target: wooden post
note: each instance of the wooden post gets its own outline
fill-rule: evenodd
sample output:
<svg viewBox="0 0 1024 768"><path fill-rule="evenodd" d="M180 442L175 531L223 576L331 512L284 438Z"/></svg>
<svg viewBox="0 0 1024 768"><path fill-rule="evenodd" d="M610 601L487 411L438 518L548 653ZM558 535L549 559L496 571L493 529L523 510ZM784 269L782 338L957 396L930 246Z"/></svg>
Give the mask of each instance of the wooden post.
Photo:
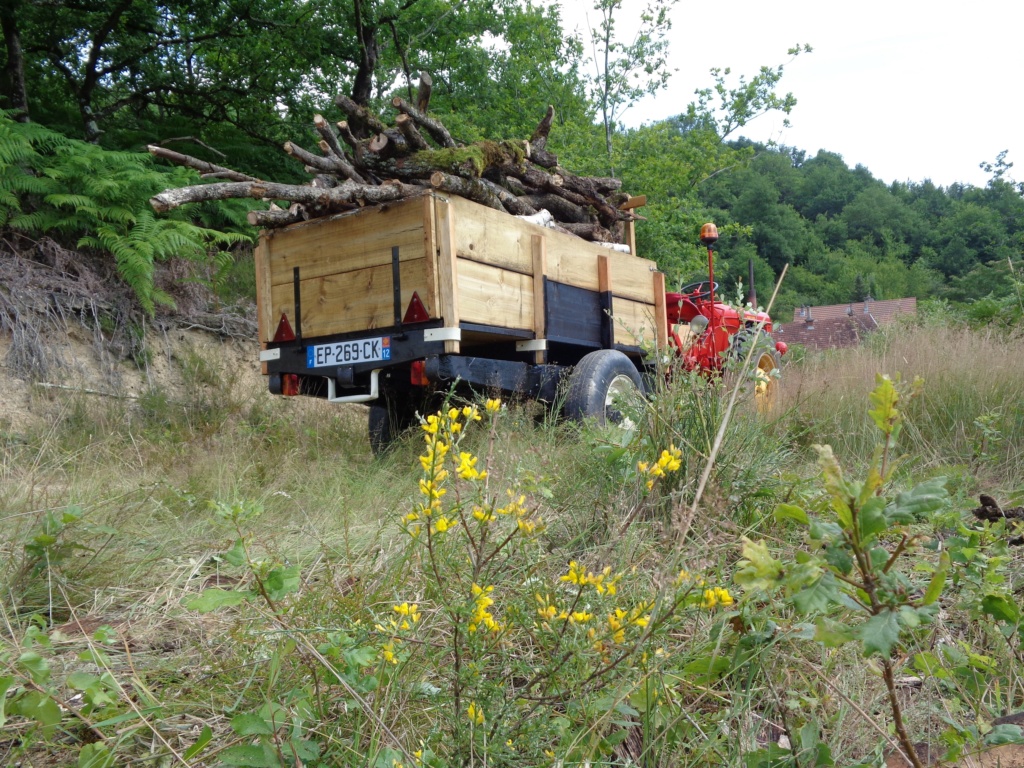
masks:
<svg viewBox="0 0 1024 768"><path fill-rule="evenodd" d="M436 200L438 248L437 255L437 274L439 286L439 309L445 328L459 328L458 293L457 247L455 236L454 212L449 202L440 198ZM460 341L451 340L444 342L446 354L456 354L460 353Z"/></svg>
<svg viewBox="0 0 1024 768"><path fill-rule="evenodd" d="M608 255L601 253L598 257L598 278L601 314L601 342L603 348L611 350L614 346L614 323L612 294L610 272L610 261Z"/></svg>
<svg viewBox="0 0 1024 768"><path fill-rule="evenodd" d="M531 235L533 267L534 321L535 340L546 339L546 273L547 269L546 256L546 238L542 235ZM547 350L535 350L534 355L534 363L543 364L547 362Z"/></svg>
<svg viewBox="0 0 1024 768"><path fill-rule="evenodd" d="M627 245L630 249L630 254L636 256L635 222L630 220L623 222L623 244Z"/></svg>
<svg viewBox="0 0 1024 768"><path fill-rule="evenodd" d="M658 271L653 274L654 279L653 284L654 291L655 315L656 348L659 355L667 351L668 347L667 304L664 273Z"/></svg>
<svg viewBox="0 0 1024 768"><path fill-rule="evenodd" d="M437 230L434 224L437 221L433 195L424 195L423 227L424 237L424 249L427 291L428 295L421 298L429 316L434 317L441 315L440 308L437 266Z"/></svg>
<svg viewBox="0 0 1024 768"><path fill-rule="evenodd" d="M254 248L254 265L257 282L256 287L258 336L261 351L267 349L267 342L271 339L273 331L272 306L272 294L270 264L268 244L269 233L264 230L259 233L258 245ZM261 362L261 373L265 375L269 372L267 362Z"/></svg>

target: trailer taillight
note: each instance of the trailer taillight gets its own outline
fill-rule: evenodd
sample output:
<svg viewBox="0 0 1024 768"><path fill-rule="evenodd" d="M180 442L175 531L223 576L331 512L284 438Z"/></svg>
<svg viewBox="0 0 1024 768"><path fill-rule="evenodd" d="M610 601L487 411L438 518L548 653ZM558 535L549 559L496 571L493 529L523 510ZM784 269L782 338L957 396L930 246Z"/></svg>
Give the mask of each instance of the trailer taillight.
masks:
<svg viewBox="0 0 1024 768"><path fill-rule="evenodd" d="M296 337L286 314L282 313L277 329L273 338L273 342L279 342L294 341Z"/></svg>
<svg viewBox="0 0 1024 768"><path fill-rule="evenodd" d="M414 292L402 322L406 324L422 322L426 322L430 319L429 315L417 292Z"/></svg>
<svg viewBox="0 0 1024 768"><path fill-rule="evenodd" d="M410 381L413 386L426 386L430 383L425 372L425 360L418 360L412 362L410 370Z"/></svg>
<svg viewBox="0 0 1024 768"><path fill-rule="evenodd" d="M284 396L298 396L300 393L300 377L296 374L283 374L281 384L281 394Z"/></svg>

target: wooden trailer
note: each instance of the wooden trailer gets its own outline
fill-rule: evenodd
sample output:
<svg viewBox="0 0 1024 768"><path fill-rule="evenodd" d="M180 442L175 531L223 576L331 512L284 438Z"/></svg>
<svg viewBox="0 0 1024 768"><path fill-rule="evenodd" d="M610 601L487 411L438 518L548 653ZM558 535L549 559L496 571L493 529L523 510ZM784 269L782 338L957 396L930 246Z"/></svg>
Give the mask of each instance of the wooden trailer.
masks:
<svg viewBox="0 0 1024 768"><path fill-rule="evenodd" d="M457 197L425 189L423 195L263 232L256 250L258 316L262 366L273 392L326 397L335 402L363 402L371 404L371 433L375 414L391 438L431 392L449 389L454 381L472 388L553 400L559 383L568 378L572 390L572 368L591 369L596 355L605 367L638 383L652 350L665 347L667 331L664 278L653 261L637 257L630 223L625 232L630 254L593 243ZM605 392L599 404L566 404L570 416L605 417Z"/></svg>

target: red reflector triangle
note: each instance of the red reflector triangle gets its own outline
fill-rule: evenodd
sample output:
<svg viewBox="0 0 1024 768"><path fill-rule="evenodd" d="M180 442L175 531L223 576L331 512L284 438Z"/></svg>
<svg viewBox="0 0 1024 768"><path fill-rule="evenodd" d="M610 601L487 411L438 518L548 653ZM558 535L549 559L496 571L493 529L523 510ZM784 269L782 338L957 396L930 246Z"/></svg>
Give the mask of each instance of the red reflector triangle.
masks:
<svg viewBox="0 0 1024 768"><path fill-rule="evenodd" d="M424 305L420 299L417 292L414 292L402 322L405 324L429 321L430 317Z"/></svg>
<svg viewBox="0 0 1024 768"><path fill-rule="evenodd" d="M282 342L295 340L295 335L286 314L282 313L281 319L273 338L273 342Z"/></svg>

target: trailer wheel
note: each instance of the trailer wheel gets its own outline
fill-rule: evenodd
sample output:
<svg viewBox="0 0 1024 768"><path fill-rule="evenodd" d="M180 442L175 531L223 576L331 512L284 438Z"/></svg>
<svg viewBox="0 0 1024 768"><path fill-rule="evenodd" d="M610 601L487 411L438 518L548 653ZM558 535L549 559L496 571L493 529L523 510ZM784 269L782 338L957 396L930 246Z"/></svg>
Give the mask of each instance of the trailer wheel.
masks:
<svg viewBox="0 0 1024 768"><path fill-rule="evenodd" d="M368 431L371 450L375 456L382 456L390 447L415 421L415 410L397 403L393 400L382 398L369 406Z"/></svg>
<svg viewBox="0 0 1024 768"><path fill-rule="evenodd" d="M601 425L622 423L625 419L620 409L622 402L638 396L643 390L640 374L628 357L616 350L601 349L590 353L583 357L570 374L563 414L569 419L579 421L590 419Z"/></svg>

